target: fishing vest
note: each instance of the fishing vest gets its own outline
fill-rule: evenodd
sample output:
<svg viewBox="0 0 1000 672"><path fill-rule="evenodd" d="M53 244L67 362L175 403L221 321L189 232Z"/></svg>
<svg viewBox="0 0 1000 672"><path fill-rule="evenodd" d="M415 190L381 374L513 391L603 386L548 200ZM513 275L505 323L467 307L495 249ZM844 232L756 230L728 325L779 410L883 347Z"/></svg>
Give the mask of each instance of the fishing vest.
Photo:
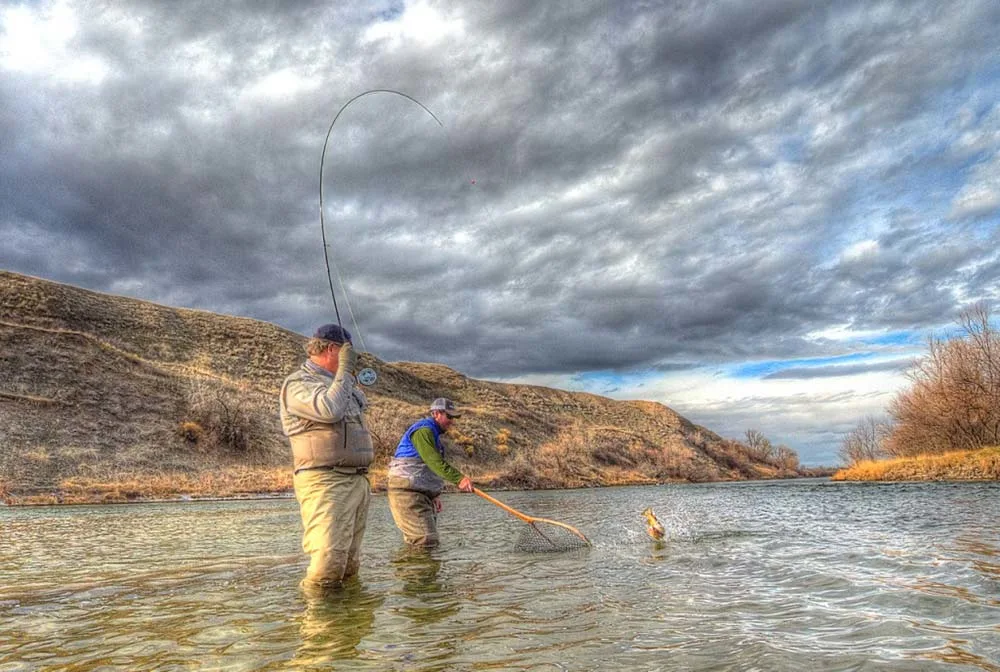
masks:
<svg viewBox="0 0 1000 672"><path fill-rule="evenodd" d="M375 457L371 437L364 425L361 416L348 416L338 423L327 425L317 424L317 428L289 437L293 456L293 471L325 467L368 467Z"/></svg>
<svg viewBox="0 0 1000 672"><path fill-rule="evenodd" d="M441 430L432 418L425 418L412 425L401 438L389 467L388 474L389 487L393 489L404 489L420 491L432 496L439 495L444 486L444 480L430 469L420 456L412 442L412 433L423 428L428 428L433 432L435 449L444 457L444 449L440 442Z"/></svg>

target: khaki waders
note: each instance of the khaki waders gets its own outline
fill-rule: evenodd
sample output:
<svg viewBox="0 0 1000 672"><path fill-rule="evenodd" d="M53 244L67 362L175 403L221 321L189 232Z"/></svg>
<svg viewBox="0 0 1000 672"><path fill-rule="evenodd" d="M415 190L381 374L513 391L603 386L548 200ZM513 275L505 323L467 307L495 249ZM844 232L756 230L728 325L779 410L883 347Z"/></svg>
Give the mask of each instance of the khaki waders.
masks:
<svg viewBox="0 0 1000 672"><path fill-rule="evenodd" d="M391 488L391 482L388 491L388 499L391 513L398 528L402 531L405 542L410 545L430 548L439 545L439 538L436 525L437 515L435 511L434 498L427 494L419 491Z"/></svg>
<svg viewBox="0 0 1000 672"><path fill-rule="evenodd" d="M355 469L310 469L300 471L293 476L295 494L299 504L304 531L302 545L304 552L310 555L311 560L303 583L324 586L335 585L358 572L360 548L365 530L370 496L370 484L363 474L341 472L355 472Z"/></svg>

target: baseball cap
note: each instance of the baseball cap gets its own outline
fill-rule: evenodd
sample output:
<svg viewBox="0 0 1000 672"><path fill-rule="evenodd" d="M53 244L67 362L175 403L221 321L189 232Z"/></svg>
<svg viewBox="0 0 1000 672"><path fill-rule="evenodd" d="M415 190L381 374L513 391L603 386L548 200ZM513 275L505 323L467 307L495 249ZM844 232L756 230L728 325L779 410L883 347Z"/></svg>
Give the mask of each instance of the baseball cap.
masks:
<svg viewBox="0 0 1000 672"><path fill-rule="evenodd" d="M349 331L337 324L324 324L317 328L313 338L318 338L331 341L338 344L342 344L346 342L351 342L351 335Z"/></svg>
<svg viewBox="0 0 1000 672"><path fill-rule="evenodd" d="M437 398L431 403L430 408L431 411L444 411L449 418L456 418L461 417L461 414L452 400L445 398Z"/></svg>

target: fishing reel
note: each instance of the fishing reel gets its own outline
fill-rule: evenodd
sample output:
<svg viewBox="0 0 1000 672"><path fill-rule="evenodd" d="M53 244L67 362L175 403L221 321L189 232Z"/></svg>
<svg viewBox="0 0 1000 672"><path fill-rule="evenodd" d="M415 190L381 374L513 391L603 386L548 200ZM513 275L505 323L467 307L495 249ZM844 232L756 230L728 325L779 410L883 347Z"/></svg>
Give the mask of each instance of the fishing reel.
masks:
<svg viewBox="0 0 1000 672"><path fill-rule="evenodd" d="M367 367L359 371L356 376L359 383L364 386L369 386L374 385L377 379L377 375L373 368Z"/></svg>

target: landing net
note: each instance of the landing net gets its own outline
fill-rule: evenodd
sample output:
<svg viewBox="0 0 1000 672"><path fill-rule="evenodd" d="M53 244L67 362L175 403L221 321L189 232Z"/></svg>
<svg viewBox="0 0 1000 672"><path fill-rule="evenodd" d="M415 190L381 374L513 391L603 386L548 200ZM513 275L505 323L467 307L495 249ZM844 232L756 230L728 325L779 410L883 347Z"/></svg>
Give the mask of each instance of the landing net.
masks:
<svg viewBox="0 0 1000 672"><path fill-rule="evenodd" d="M557 552L585 548L591 545L588 539L581 533L570 526L552 521L536 520L525 525L515 543L515 550L519 552Z"/></svg>

